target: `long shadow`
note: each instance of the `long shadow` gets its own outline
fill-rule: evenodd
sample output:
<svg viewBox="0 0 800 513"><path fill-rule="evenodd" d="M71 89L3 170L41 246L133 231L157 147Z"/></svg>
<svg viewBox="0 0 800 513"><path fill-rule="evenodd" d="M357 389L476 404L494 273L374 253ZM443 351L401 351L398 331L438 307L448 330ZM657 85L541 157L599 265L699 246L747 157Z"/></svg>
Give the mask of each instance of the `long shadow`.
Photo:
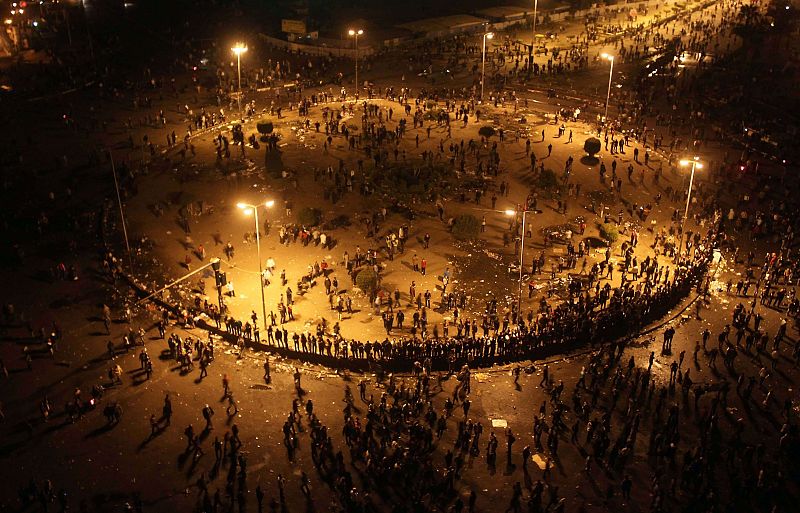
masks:
<svg viewBox="0 0 800 513"><path fill-rule="evenodd" d="M137 374L133 379L131 382L131 386L137 387L142 385L148 382L149 380L146 376L146 374L143 370L142 372Z"/></svg>
<svg viewBox="0 0 800 513"><path fill-rule="evenodd" d="M147 447L147 445L166 431L166 426L160 426L155 432L144 439L137 447L137 453L140 452Z"/></svg>
<svg viewBox="0 0 800 513"><path fill-rule="evenodd" d="M594 492L598 497L604 495L594 477L591 473L584 473L586 476L586 480Z"/></svg>
<svg viewBox="0 0 800 513"><path fill-rule="evenodd" d="M104 434L111 431L119 423L105 423L105 424L91 431L85 435L84 439L95 438Z"/></svg>
<svg viewBox="0 0 800 513"><path fill-rule="evenodd" d="M217 460L213 466L208 470L209 479L213 481L214 480L219 476L221 468L221 460Z"/></svg>
<svg viewBox="0 0 800 513"><path fill-rule="evenodd" d="M189 478L194 474L196 470L200 460L203 456L204 455L199 455L199 456L194 453L193 452L194 456L190 459L192 459L191 463L188 469L186 474L187 478Z"/></svg>
<svg viewBox="0 0 800 513"><path fill-rule="evenodd" d="M47 425L48 427L42 431L41 435L48 435L56 432L66 427L75 424L66 417L63 422L58 423L52 422L48 422Z"/></svg>
<svg viewBox="0 0 800 513"><path fill-rule="evenodd" d="M188 448L178 456L177 461L177 467L179 470L183 468L192 453L190 448Z"/></svg>
<svg viewBox="0 0 800 513"><path fill-rule="evenodd" d="M212 430L208 428L204 428L198 436L198 441L201 442L208 438Z"/></svg>

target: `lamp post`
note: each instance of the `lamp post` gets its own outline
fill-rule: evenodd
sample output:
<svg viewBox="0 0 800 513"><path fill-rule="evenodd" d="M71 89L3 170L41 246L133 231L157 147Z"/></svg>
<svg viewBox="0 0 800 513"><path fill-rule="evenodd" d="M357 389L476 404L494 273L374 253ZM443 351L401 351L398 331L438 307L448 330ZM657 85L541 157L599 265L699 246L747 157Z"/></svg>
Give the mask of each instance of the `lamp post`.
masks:
<svg viewBox="0 0 800 513"><path fill-rule="evenodd" d="M520 248L519 265L518 288L517 314L521 317L521 303L522 283L524 256L524 248L526 221L526 214L530 211L526 210L522 210L522 231ZM519 212L512 209L505 210L505 215L516 217Z"/></svg>
<svg viewBox="0 0 800 513"><path fill-rule="evenodd" d="M355 92L356 98L359 90L358 73L358 37L363 34L363 29L350 29L348 32L349 36L354 37L355 59Z"/></svg>
<svg viewBox="0 0 800 513"><path fill-rule="evenodd" d="M107 150L111 166L112 174L114 181L115 189L118 205L124 238L129 260L129 264L132 269L133 259L128 237L124 212L115 166L115 165L111 149Z"/></svg>
<svg viewBox="0 0 800 513"><path fill-rule="evenodd" d="M610 61L610 66L608 87L603 120L603 124L605 124L607 119L608 109L610 97L610 93L612 82L614 62L614 56L604 53L600 56L604 59Z"/></svg>
<svg viewBox="0 0 800 513"><path fill-rule="evenodd" d="M231 50L237 57L238 86L238 110L239 108L240 119L242 118L241 103L242 92L241 87L241 54L247 52L248 48L245 44L241 43L237 43Z"/></svg>
<svg viewBox="0 0 800 513"><path fill-rule="evenodd" d="M483 101L484 92L485 70L486 39L492 39L494 35L492 32L487 32L483 34L482 57L481 80L481 88L480 101Z"/></svg>
<svg viewBox="0 0 800 513"><path fill-rule="evenodd" d="M538 6L538 0L534 0L534 8L532 28L533 30L531 48L531 55L529 61L529 70L532 69L535 55L536 37L536 21Z"/></svg>
<svg viewBox="0 0 800 513"><path fill-rule="evenodd" d="M685 223L688 216L688 211L690 203L692 191L694 174L696 169L703 169L703 164L699 161L699 157L696 156L691 159L685 159L680 161L680 165L683 167L691 166L691 171L687 197L684 214L681 225L681 231L677 255L675 259L679 259L682 252L682 249L684 234Z"/></svg>
<svg viewBox="0 0 800 513"><path fill-rule="evenodd" d="M221 316L224 312L223 306L224 304L222 293L222 286L221 282L220 275L221 262L219 258L211 258L210 261L212 268L214 272L215 283L218 294L218 299L219 313Z"/></svg>
<svg viewBox="0 0 800 513"><path fill-rule="evenodd" d="M263 274L260 247L260 227L258 217L258 208L263 205L256 205L239 202L236 207L243 211L245 215L249 215L252 213L254 217L257 245L257 253L259 273L259 284L261 292L262 312L262 319L263 327L266 333L267 328L266 319L266 311L264 291ZM271 208L274 204L274 200L268 200L262 204L267 208Z"/></svg>

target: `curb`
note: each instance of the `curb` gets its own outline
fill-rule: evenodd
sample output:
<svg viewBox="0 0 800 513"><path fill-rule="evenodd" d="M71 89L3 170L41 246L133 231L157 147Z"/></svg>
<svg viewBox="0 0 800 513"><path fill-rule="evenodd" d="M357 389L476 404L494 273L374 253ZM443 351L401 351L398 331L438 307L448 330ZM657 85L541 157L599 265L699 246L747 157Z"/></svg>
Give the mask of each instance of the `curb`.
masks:
<svg viewBox="0 0 800 513"><path fill-rule="evenodd" d="M252 342L246 343L249 348L309 364L321 365L333 369L345 369L358 372L388 371L393 372L411 372L413 368L413 361L391 360L387 361L358 358L338 358L319 353L300 352L262 342L258 343ZM586 354L595 350L595 346L580 351L577 347L585 345L576 340L566 343L546 345L529 350L527 358L517 360L512 356L497 358L492 361L486 361L482 358L470 360L461 358L451 365L446 358L436 358L432 363L433 370L442 371L467 363L474 369L486 369L482 372L504 372L508 369L493 369L521 362L536 361L543 363L556 362ZM698 294L684 304L677 313L666 319L661 320L637 332L637 336L647 335L673 321L684 312L701 296ZM235 344L239 338L201 319L195 326L217 336L231 344ZM143 298L151 293L142 284L125 272L120 272L120 276ZM147 299L180 317L182 308L169 303L157 297ZM633 336L629 333L614 338L615 341ZM597 344L602 347L610 341L601 341ZM546 359L557 354L561 356L552 360Z"/></svg>

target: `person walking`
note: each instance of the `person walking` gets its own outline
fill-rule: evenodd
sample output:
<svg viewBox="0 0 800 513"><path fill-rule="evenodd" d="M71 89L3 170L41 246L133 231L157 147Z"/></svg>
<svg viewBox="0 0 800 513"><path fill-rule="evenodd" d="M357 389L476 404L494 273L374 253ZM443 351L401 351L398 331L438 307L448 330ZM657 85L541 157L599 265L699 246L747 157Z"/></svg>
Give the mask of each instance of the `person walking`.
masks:
<svg viewBox="0 0 800 513"><path fill-rule="evenodd" d="M222 380L223 392L223 399L227 398L230 394L229 379L227 375L228 374L223 374Z"/></svg>
<svg viewBox="0 0 800 513"><path fill-rule="evenodd" d="M227 396L228 404L226 410L226 412L230 418L238 414L239 410L238 408L238 404L235 399L232 392L229 391ZM231 409L233 411L231 414Z"/></svg>

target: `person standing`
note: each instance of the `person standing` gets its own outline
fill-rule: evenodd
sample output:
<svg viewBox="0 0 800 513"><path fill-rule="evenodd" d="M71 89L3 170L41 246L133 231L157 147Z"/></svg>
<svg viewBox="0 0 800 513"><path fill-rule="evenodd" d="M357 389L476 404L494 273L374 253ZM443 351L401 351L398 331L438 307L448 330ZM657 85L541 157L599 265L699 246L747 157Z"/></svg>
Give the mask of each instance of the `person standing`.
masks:
<svg viewBox="0 0 800 513"><path fill-rule="evenodd" d="M155 414L151 414L150 419L151 432L150 437L152 438L156 436L158 432L159 428L159 423L157 419Z"/></svg>
<svg viewBox="0 0 800 513"><path fill-rule="evenodd" d="M209 431L213 429L212 418L214 414L214 411L207 403L202 410L202 415L206 422L205 431Z"/></svg>
<svg viewBox="0 0 800 513"><path fill-rule="evenodd" d="M630 500L631 496L632 482L631 476L626 474L621 484L621 488L622 494L624 499Z"/></svg>
<svg viewBox="0 0 800 513"><path fill-rule="evenodd" d="M164 401L164 404L162 410L162 417L164 420L166 426L170 425L172 413L173 412L171 400L169 394L166 394Z"/></svg>
<svg viewBox="0 0 800 513"><path fill-rule="evenodd" d="M208 367L208 363L207 359L201 356L199 361L200 371L199 379L201 380L208 375L207 368Z"/></svg>
<svg viewBox="0 0 800 513"><path fill-rule="evenodd" d="M296 391L300 394L302 390L301 385L301 375L300 371L298 367L295 367L295 371L293 375L294 383Z"/></svg>
<svg viewBox="0 0 800 513"><path fill-rule="evenodd" d="M264 374L263 378L267 384L271 384L271 379L270 366L269 357L266 357L263 366L264 370Z"/></svg>
<svg viewBox="0 0 800 513"><path fill-rule="evenodd" d="M510 468L512 465L512 447L516 440L511 429L507 427L506 431L507 445L507 463Z"/></svg>

